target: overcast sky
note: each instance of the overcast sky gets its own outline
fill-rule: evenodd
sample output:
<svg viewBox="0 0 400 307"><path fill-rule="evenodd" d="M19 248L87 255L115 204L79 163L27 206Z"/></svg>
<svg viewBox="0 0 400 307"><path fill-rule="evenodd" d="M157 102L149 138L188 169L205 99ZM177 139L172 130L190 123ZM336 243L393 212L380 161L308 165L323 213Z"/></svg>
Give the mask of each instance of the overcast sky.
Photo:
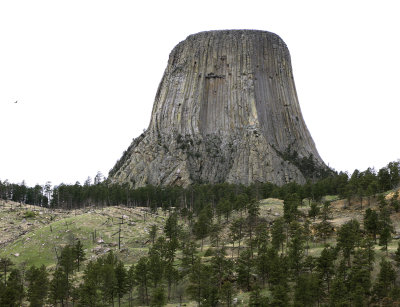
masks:
<svg viewBox="0 0 400 307"><path fill-rule="evenodd" d="M134 137L138 136L149 124L154 98L172 48L191 34L207 30L230 29L254 29L270 31L279 35L287 44L291 54L294 77L302 113L321 156L327 164L338 170L351 172L355 169L365 170L369 166L378 168L400 158L400 143L398 138L400 107L400 23L398 1L329 1L235 0L170 1L32 0L0 0L0 179L18 183L25 179L28 185L50 181L54 184L82 182L89 176L93 178L99 170L106 175Z"/></svg>

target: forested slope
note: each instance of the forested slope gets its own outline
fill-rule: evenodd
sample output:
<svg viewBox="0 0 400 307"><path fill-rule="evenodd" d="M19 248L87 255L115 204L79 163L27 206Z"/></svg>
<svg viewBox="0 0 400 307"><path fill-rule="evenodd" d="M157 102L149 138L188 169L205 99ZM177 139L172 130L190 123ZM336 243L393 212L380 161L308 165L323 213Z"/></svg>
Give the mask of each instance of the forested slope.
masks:
<svg viewBox="0 0 400 307"><path fill-rule="evenodd" d="M42 192L31 198L26 197L35 189L15 184L1 183L0 229L1 233L0 269L0 305L9 306L27 305L38 306L45 304L68 306L109 306L117 304L126 306L180 304L207 306L318 306L393 306L400 302L399 274L400 254L398 242L400 226L399 200L397 188L399 181L399 165L395 162L376 172L370 169L363 172L356 171L350 176L343 173L304 185L291 184L281 187L270 184L260 184L249 186L221 184L192 186L185 189L177 187L159 188L150 186L135 190L125 186L108 185L107 181L95 184L60 185L51 189L51 195ZM28 199L39 202L35 205L26 204ZM25 190L26 194L17 194L18 189Z"/></svg>

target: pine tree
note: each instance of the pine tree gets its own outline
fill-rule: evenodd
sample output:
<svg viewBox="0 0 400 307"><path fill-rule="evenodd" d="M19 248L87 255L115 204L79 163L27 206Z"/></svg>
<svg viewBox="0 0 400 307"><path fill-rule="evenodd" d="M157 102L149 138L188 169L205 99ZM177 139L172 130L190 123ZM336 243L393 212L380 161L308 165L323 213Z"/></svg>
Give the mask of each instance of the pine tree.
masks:
<svg viewBox="0 0 400 307"><path fill-rule="evenodd" d="M312 202L310 206L310 208L308 212L308 217L313 218L314 222L315 220L317 215L319 214L320 208L316 202Z"/></svg>
<svg viewBox="0 0 400 307"><path fill-rule="evenodd" d="M67 301L68 297L68 292L69 284L66 273L65 272L61 267L58 267L53 274L53 277L50 283L49 292L50 301L56 306L59 303L63 306L66 301Z"/></svg>
<svg viewBox="0 0 400 307"><path fill-rule="evenodd" d="M279 218L274 221L274 222L271 228L271 234L272 240L271 242L273 247L277 250L281 247L283 253L283 245L285 240L284 227L285 226L283 218Z"/></svg>
<svg viewBox="0 0 400 307"><path fill-rule="evenodd" d="M380 271L378 275L377 279L374 285L373 290L375 301L379 301L386 297L390 296L389 295L390 290L394 287L396 279L396 273L391 264L391 263L384 258L382 258L380 265Z"/></svg>
<svg viewBox="0 0 400 307"><path fill-rule="evenodd" d="M7 273L10 267L13 266L13 262L8 258L1 258L0 261L0 270L3 274L4 282L5 287L7 284Z"/></svg>
<svg viewBox="0 0 400 307"><path fill-rule="evenodd" d="M161 287L157 287L153 292L152 297L150 302L150 306L153 307L161 307L166 305L166 299L165 290Z"/></svg>
<svg viewBox="0 0 400 307"><path fill-rule="evenodd" d="M392 197L390 201L390 204L396 212L398 212L400 208L399 195L399 190L397 190Z"/></svg>
<svg viewBox="0 0 400 307"><path fill-rule="evenodd" d="M119 261L115 268L116 288L116 294L118 298L118 306L121 306L121 299L128 290L128 273L123 264L122 261Z"/></svg>
<svg viewBox="0 0 400 307"><path fill-rule="evenodd" d="M289 304L289 288L288 284L286 280L282 280L281 282L271 287L271 295L272 297L271 306L282 307L287 307Z"/></svg>
<svg viewBox="0 0 400 307"><path fill-rule="evenodd" d="M0 280L0 306L6 305L5 304L5 295L6 287L3 282L4 281Z"/></svg>
<svg viewBox="0 0 400 307"><path fill-rule="evenodd" d="M17 269L12 269L8 277L6 286L2 294L1 301L1 306L7 306L14 307L21 306L24 295L24 289L21 272Z"/></svg>
<svg viewBox="0 0 400 307"><path fill-rule="evenodd" d="M377 232L378 234L379 228L379 223L378 214L373 210L369 208L365 211L364 222L364 229L373 237L375 242L376 242Z"/></svg>
<svg viewBox="0 0 400 307"><path fill-rule="evenodd" d="M400 241L398 241L398 246L394 256L394 259L396 262L397 267L400 267Z"/></svg>
<svg viewBox="0 0 400 307"><path fill-rule="evenodd" d="M367 250L361 248L356 250L354 254L354 259L349 274L348 279L349 283L349 291L353 301L357 301L362 307L367 302L371 286L371 272L369 262L369 255Z"/></svg>
<svg viewBox="0 0 400 307"><path fill-rule="evenodd" d="M216 300L218 299L217 295L218 289L213 283L210 272L210 267L202 263L200 259L196 259L191 272L189 275L189 284L186 290L190 297L196 301L199 306L206 305L204 306L209 306L213 303L215 304Z"/></svg>
<svg viewBox="0 0 400 307"><path fill-rule="evenodd" d="M295 276L299 275L302 268L302 261L304 257L304 234L302 226L297 222L292 222L290 225L291 239L288 245L288 257L290 268L293 272Z"/></svg>
<svg viewBox="0 0 400 307"><path fill-rule="evenodd" d="M232 222L230 228L230 237L233 244L233 248L234 248L234 244L237 240L238 242L238 257L240 254L240 250L241 240L243 239L244 235L244 218L238 218Z"/></svg>
<svg viewBox="0 0 400 307"><path fill-rule="evenodd" d="M174 266L173 262L167 262L166 261L164 270L165 274L165 278L168 286L168 290L167 294L168 302L171 298L171 292L173 283L175 283L179 280L180 276L179 277L179 272Z"/></svg>
<svg viewBox="0 0 400 307"><path fill-rule="evenodd" d="M367 260L368 266L370 271L374 270L373 269L373 264L375 261L374 241L370 238L367 237L367 238L361 240L360 248L361 248Z"/></svg>
<svg viewBox="0 0 400 307"><path fill-rule="evenodd" d="M330 236L333 232L333 226L329 221L331 218L331 211L330 204L329 202L325 202L321 211L320 212L321 222L314 226L317 236L321 238L322 239L325 244L327 242L326 241Z"/></svg>
<svg viewBox="0 0 400 307"><path fill-rule="evenodd" d="M346 262L343 258L336 269L336 273L331 285L331 289L329 295L331 306L351 306L350 299L349 287L347 278L349 269L346 264Z"/></svg>
<svg viewBox="0 0 400 307"><path fill-rule="evenodd" d="M135 280L138 287L139 296L142 303L149 304L148 288L149 284L149 259L146 257L141 257L135 266L134 275Z"/></svg>
<svg viewBox="0 0 400 307"><path fill-rule="evenodd" d="M233 263L231 259L227 258L226 259L226 254L225 249L219 249L215 251L214 256L211 258L210 262L210 266L212 270L213 278L214 279L219 290L221 290L222 286L223 285L225 281L233 279Z"/></svg>
<svg viewBox="0 0 400 307"><path fill-rule="evenodd" d="M346 259L349 267L350 265L350 259L351 255L354 250L359 244L361 239L360 234L360 226L358 220L352 220L342 225L338 231L337 236L337 248L342 251L344 259Z"/></svg>
<svg viewBox="0 0 400 307"><path fill-rule="evenodd" d="M330 290L330 282L333 276L335 271L334 262L336 259L336 252L333 248L329 247L325 247L322 251L320 255L317 259L317 263L316 268L319 275L319 277L321 281L326 283L328 294Z"/></svg>
<svg viewBox="0 0 400 307"><path fill-rule="evenodd" d="M267 307L271 306L270 303L269 298L265 296L261 295L261 290L260 288L256 286L254 290L250 293L249 302L249 307Z"/></svg>
<svg viewBox="0 0 400 307"><path fill-rule="evenodd" d="M29 270L26 273L26 280L28 284L27 298L30 303L30 306L35 307L43 306L48 293L49 283L48 274L45 266L43 265L39 268L34 267L36 266L31 266Z"/></svg>
<svg viewBox="0 0 400 307"><path fill-rule="evenodd" d="M193 267L198 257L197 254L196 248L196 244L192 241L191 241L186 244L185 245L182 251L182 260L181 258L182 264L183 272L186 273L192 270Z"/></svg>
<svg viewBox="0 0 400 307"><path fill-rule="evenodd" d="M126 284L127 290L129 294L129 307L133 306L132 305L133 298L132 293L135 286L135 269L134 265L129 266L129 270L127 272Z"/></svg>
<svg viewBox="0 0 400 307"><path fill-rule="evenodd" d="M152 242L152 244L154 244L157 234L157 225L153 224L150 229L149 234L150 239Z"/></svg>
<svg viewBox="0 0 400 307"><path fill-rule="evenodd" d="M80 299L79 306L88 306L92 307L96 306L100 303L99 286L101 275L101 264L99 261L93 262L95 261L90 261L86 267L82 278L84 282L80 286L78 290Z"/></svg>
<svg viewBox="0 0 400 307"><path fill-rule="evenodd" d="M149 262L149 266L148 271L149 275L149 279L152 283L152 285L154 289L158 287L164 275L164 261L162 261L161 257L160 252L153 248L149 251L149 257L148 255Z"/></svg>
<svg viewBox="0 0 400 307"><path fill-rule="evenodd" d="M83 246L80 240L78 240L75 245L73 249L73 254L78 272L80 271L80 264L85 260L86 260L84 251Z"/></svg>
<svg viewBox="0 0 400 307"><path fill-rule="evenodd" d="M201 240L201 251L203 248L203 243L204 239L208 236L211 224L212 224L212 219L211 221L207 213L207 210L203 209L200 213L197 221L194 225L194 233L197 238Z"/></svg>
<svg viewBox="0 0 400 307"><path fill-rule="evenodd" d="M296 220L299 214L298 208L301 204L301 200L298 194L294 193L285 197L284 202L283 208L284 210L284 218L287 223L289 223L292 221Z"/></svg>
<svg viewBox="0 0 400 307"><path fill-rule="evenodd" d="M67 276L68 279L70 274L72 274L76 266L75 263L75 253L74 248L69 245L66 245L61 251L58 261L58 265L62 268Z"/></svg>
<svg viewBox="0 0 400 307"><path fill-rule="evenodd" d="M279 261L275 260L279 258L277 250L271 247L264 246L266 247L259 249L259 251L255 260L255 266L258 277L261 278L262 284L264 285L266 281L270 278L273 267L273 266Z"/></svg>
<svg viewBox="0 0 400 307"><path fill-rule="evenodd" d="M167 219L165 223L164 230L165 235L170 241L174 238L177 238L180 230L180 228L178 224L178 220L177 215L176 213L172 213Z"/></svg>
<svg viewBox="0 0 400 307"><path fill-rule="evenodd" d="M100 272L99 289L101 290L102 298L103 302L110 304L114 307L114 300L117 294L117 279L115 269L116 262L110 262L106 260L103 261L100 267Z"/></svg>
<svg viewBox="0 0 400 307"><path fill-rule="evenodd" d="M379 218L379 245L384 247L382 248L388 252L388 245L392 239L391 235L394 231L394 230L390 216L390 209L383 197L383 200L381 199Z"/></svg>
<svg viewBox="0 0 400 307"><path fill-rule="evenodd" d="M266 222L262 222L264 223L259 223L255 229L255 237L254 241L256 245L258 253L259 253L260 249L261 249L267 246L269 242L270 237L269 236L268 226Z"/></svg>
<svg viewBox="0 0 400 307"><path fill-rule="evenodd" d="M219 246L221 235L222 226L220 224L216 223L217 224L212 224L210 228L210 238L212 245L218 248Z"/></svg>
<svg viewBox="0 0 400 307"><path fill-rule="evenodd" d="M249 235L249 239L250 247L251 257L253 257L253 232L255 227L257 227L258 217L260 213L259 203L255 200L251 200L247 207L248 218L247 219L247 227Z"/></svg>
<svg viewBox="0 0 400 307"><path fill-rule="evenodd" d="M253 265L253 261L251 255L251 251L246 249L241 254L238 259L236 268L237 272L237 280L239 287L247 291L251 291L252 287L252 280L251 280Z"/></svg>
<svg viewBox="0 0 400 307"><path fill-rule="evenodd" d="M299 275L296 281L294 297L294 306L314 306L320 300L322 295L320 281L316 274L308 273L310 274L305 274Z"/></svg>
<svg viewBox="0 0 400 307"><path fill-rule="evenodd" d="M223 283L220 293L221 291L221 298L223 303L224 301L225 305L225 306L229 307L232 306L233 296L235 292L234 284L232 283L228 280L227 280Z"/></svg>

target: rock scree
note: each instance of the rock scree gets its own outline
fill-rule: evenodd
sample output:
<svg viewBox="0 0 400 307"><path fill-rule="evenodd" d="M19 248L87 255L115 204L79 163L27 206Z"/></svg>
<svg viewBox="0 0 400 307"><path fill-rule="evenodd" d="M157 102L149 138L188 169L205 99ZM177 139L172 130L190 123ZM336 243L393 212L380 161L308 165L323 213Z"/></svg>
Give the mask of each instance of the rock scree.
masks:
<svg viewBox="0 0 400 307"><path fill-rule="evenodd" d="M189 36L175 47L170 54L168 64L156 94L149 126L145 132L135 139L110 172L109 177L113 183L127 183L136 188L147 184L158 185L177 185L186 186L193 183L219 183L224 182L248 185L255 182L270 182L280 185L293 181L303 183L309 178L319 176L318 170L327 169L318 152L302 116L295 87L289 51L283 40L277 34L256 30L224 30L202 32Z"/></svg>

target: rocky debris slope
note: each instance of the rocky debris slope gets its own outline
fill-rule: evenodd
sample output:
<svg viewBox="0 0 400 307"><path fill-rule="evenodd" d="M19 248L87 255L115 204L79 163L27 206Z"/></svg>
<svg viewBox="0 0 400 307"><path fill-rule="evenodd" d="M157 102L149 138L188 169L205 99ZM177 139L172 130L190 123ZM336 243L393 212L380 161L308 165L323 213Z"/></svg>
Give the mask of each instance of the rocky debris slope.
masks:
<svg viewBox="0 0 400 307"><path fill-rule="evenodd" d="M156 95L149 127L142 135L135 139L111 171L109 177L113 182L128 183L136 187L148 184L159 185L179 184L185 186L192 183L214 183L225 182L243 184L250 184L254 182L271 182L281 185L291 181L304 183L307 177L315 176L318 168L324 169L325 165L320 157L302 116L296 92L291 66L290 54L286 45L280 37L270 32L251 30L207 31L192 35L175 47L170 55L168 64Z"/></svg>

